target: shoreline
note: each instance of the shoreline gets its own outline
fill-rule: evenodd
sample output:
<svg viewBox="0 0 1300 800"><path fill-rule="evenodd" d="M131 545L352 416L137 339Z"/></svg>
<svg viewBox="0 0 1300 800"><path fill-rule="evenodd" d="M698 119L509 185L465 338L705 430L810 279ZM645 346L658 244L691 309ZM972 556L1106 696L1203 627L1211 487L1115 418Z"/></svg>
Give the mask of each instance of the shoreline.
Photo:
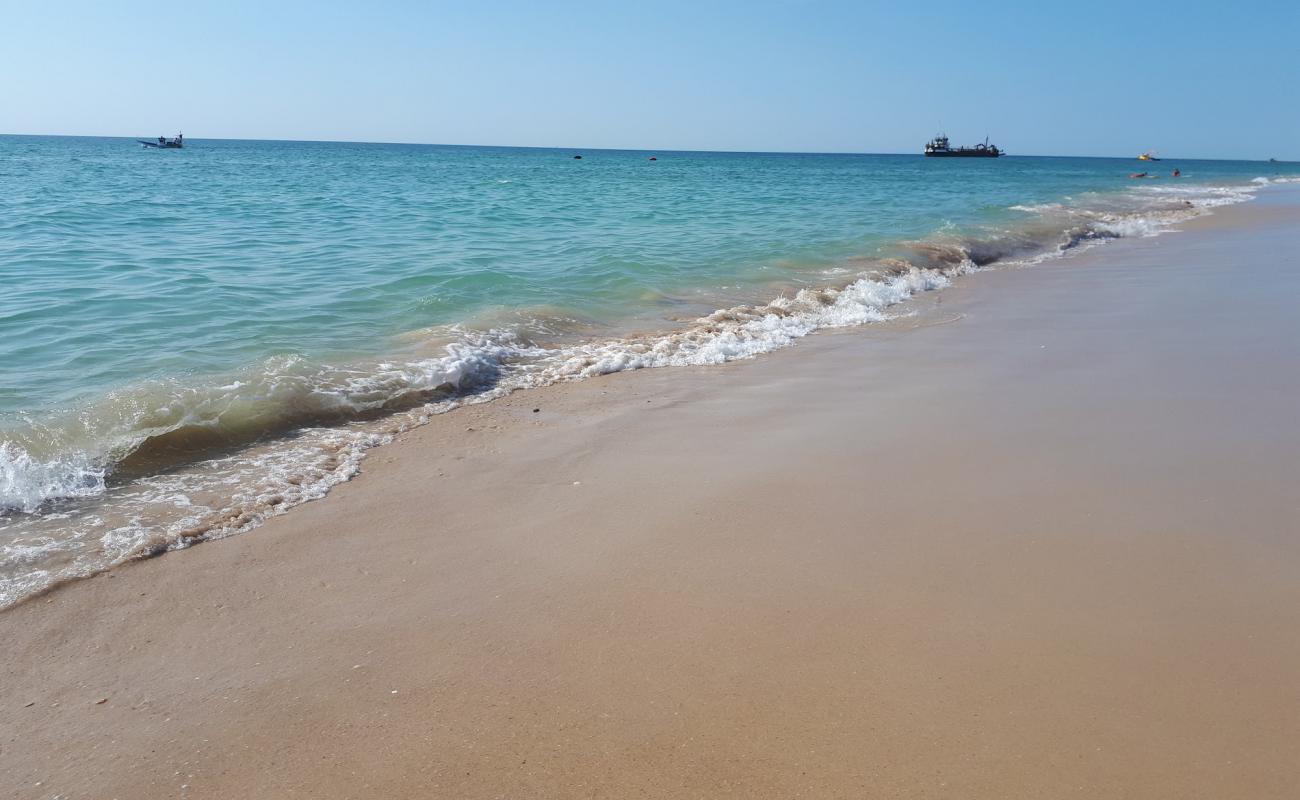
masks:
<svg viewBox="0 0 1300 800"><path fill-rule="evenodd" d="M1110 239L1146 236L1253 197L1266 187L1261 177L1246 185L1180 184L1168 190L1144 187L1067 202L1008 207L1005 228L990 224L899 240L873 255L855 256L825 271L809 268L747 287L722 287L707 301L672 294L680 314L660 309L635 325L633 318L599 336L556 308L487 315L461 329L430 327L388 357L335 362L300 356L272 356L247 368L178 382L169 378L133 385L43 420L35 418L8 432L0 450L0 505L5 505L5 558L0 563L0 609L129 560L248 532L266 520L322 496L357 473L369 450L445 411L523 389L649 367L711 365L769 354L818 331L886 322L900 307L975 270L1013 268L1076 255Z"/></svg>
<svg viewBox="0 0 1300 800"><path fill-rule="evenodd" d="M1293 414L1300 334L1285 298L1296 296L1298 192L1284 188L1182 225L1182 232L1122 242L1024 269L994 270L915 300L916 317L829 331L752 361L627 373L545 387L458 409L369 454L361 475L251 533L116 568L1 612L5 708L0 767L25 796L861 796L1285 797L1299 777L1300 704L1292 677L1300 666L1299 519L1288 488L1300 448Z"/></svg>

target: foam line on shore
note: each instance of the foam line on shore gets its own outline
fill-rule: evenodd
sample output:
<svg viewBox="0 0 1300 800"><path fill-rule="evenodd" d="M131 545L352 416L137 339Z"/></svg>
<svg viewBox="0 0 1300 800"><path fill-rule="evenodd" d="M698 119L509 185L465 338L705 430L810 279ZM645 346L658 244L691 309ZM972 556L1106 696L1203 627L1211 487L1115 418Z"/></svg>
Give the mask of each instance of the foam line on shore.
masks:
<svg viewBox="0 0 1300 800"><path fill-rule="evenodd" d="M897 245L897 253L871 260L833 285L810 286L763 303L727 306L673 330L549 345L531 332L550 328L544 318L519 327L481 330L455 325L438 333L449 341L427 358L338 365L314 363L295 356L270 359L236 376L194 386L166 380L124 389L83 410L25 424L0 444L0 511L15 537L0 550L0 607L60 582L89 575L115 563L249 530L268 517L320 496L357 473L367 450L464 402L483 402L516 390L635 369L718 364L772 352L816 331L883 321L893 307L920 293L944 288L956 277L992 265L1038 263L1112 238L1155 235L1215 207L1249 200L1263 183L1248 187L1142 187L1106 202L1013 207L1029 216L1027 222Z"/></svg>

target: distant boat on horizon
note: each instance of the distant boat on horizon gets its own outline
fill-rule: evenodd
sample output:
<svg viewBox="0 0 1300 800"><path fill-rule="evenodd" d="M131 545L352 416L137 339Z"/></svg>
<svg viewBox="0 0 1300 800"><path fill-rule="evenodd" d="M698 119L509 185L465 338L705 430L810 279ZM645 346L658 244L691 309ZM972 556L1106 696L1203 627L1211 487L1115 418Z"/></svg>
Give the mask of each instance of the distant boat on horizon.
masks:
<svg viewBox="0 0 1300 800"><path fill-rule="evenodd" d="M159 136L156 140L136 140L146 148L165 149L179 149L183 147L183 133L178 133L176 137L169 139L163 136Z"/></svg>
<svg viewBox="0 0 1300 800"><path fill-rule="evenodd" d="M1157 161L1162 160L1156 156L1153 152L1149 151L1141 154L1136 158L1141 161Z"/></svg>
<svg viewBox="0 0 1300 800"><path fill-rule="evenodd" d="M924 152L925 157L972 157L995 158L1004 154L996 145L989 145L987 136L984 142L973 147L950 147L948 137L944 134L940 134L925 145Z"/></svg>

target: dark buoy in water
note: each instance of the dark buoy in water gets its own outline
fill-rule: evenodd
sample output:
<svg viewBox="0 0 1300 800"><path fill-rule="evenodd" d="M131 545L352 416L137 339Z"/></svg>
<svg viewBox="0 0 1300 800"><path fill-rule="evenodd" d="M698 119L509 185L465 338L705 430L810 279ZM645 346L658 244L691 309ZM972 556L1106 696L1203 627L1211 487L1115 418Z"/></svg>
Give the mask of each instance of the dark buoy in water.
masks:
<svg viewBox="0 0 1300 800"><path fill-rule="evenodd" d="M579 160L583 158L581 155L574 155L573 158Z"/></svg>
<svg viewBox="0 0 1300 800"><path fill-rule="evenodd" d="M651 157L647 160L652 161L657 161L657 157Z"/></svg>

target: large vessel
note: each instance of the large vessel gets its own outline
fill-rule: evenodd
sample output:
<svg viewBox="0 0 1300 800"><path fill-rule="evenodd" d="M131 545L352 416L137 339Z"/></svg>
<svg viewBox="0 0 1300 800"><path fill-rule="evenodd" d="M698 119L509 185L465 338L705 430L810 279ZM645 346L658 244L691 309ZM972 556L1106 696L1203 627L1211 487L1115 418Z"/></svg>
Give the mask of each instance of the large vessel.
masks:
<svg viewBox="0 0 1300 800"><path fill-rule="evenodd" d="M996 145L989 145L987 137L984 143L978 144L973 147L960 147L954 148L950 147L948 137L944 134L940 134L925 145L924 155L928 157L982 157L995 158L1003 154Z"/></svg>

